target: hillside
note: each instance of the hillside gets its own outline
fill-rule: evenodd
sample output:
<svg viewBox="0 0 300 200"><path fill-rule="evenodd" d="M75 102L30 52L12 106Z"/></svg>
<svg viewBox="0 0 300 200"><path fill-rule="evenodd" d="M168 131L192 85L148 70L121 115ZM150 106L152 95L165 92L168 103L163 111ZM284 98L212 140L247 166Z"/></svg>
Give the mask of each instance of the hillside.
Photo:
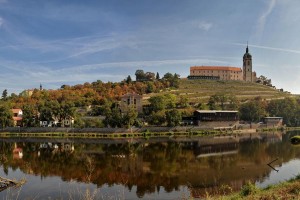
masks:
<svg viewBox="0 0 300 200"><path fill-rule="evenodd" d="M272 99L285 98L283 97L294 96L287 92L282 92L278 90L268 86L256 83L247 82L241 81L227 81L205 80L195 80L181 79L178 89L160 92L164 94L167 93L171 93L176 95L180 95L188 97L189 101L194 103L203 102L207 102L210 96L217 94L235 95L238 99L242 102L252 99L258 96L268 100ZM149 98L149 97L157 94L146 94L145 99Z"/></svg>

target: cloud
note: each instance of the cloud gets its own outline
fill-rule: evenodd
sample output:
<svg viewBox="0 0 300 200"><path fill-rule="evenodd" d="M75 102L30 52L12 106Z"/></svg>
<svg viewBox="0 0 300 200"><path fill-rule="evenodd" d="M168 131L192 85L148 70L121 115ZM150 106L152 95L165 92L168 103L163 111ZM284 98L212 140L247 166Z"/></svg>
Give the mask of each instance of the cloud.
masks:
<svg viewBox="0 0 300 200"><path fill-rule="evenodd" d="M264 49L276 51L285 52L297 54L300 54L300 50L296 50L288 49L280 48L272 47L257 45L249 45L247 46L261 49ZM246 46L246 44L238 43L233 43L233 45L244 46Z"/></svg>
<svg viewBox="0 0 300 200"><path fill-rule="evenodd" d="M0 29L2 27L4 23L4 20L1 16L0 18ZM1 2L0 1L0 3L1 3Z"/></svg>
<svg viewBox="0 0 300 200"><path fill-rule="evenodd" d="M210 30L213 26L213 24L209 22L205 21L198 21L200 22L195 21L191 23L194 25L192 26L194 26L199 29L206 31Z"/></svg>
<svg viewBox="0 0 300 200"><path fill-rule="evenodd" d="M276 4L276 0L270 0L268 5L266 9L259 18L258 21L256 29L256 36L260 38L262 35L264 31L266 22L268 17L272 12Z"/></svg>

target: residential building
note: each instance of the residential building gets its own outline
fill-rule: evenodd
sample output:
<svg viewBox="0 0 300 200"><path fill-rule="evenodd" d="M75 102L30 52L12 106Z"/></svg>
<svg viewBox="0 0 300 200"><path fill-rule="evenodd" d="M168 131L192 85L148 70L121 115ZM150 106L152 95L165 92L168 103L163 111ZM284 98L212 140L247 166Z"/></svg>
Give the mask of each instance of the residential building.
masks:
<svg viewBox="0 0 300 200"><path fill-rule="evenodd" d="M22 122L23 112L21 109L12 109L13 114L13 118L14 126L22 126Z"/></svg>

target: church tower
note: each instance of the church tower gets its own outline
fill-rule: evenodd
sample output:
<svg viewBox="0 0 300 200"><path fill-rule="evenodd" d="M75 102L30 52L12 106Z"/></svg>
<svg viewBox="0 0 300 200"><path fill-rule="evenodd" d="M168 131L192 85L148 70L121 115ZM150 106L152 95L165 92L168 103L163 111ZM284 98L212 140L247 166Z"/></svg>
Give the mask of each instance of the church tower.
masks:
<svg viewBox="0 0 300 200"><path fill-rule="evenodd" d="M249 54L248 43L247 45L246 52L243 57L243 80L246 81L251 82L255 82L254 77L252 71L252 57L250 53Z"/></svg>

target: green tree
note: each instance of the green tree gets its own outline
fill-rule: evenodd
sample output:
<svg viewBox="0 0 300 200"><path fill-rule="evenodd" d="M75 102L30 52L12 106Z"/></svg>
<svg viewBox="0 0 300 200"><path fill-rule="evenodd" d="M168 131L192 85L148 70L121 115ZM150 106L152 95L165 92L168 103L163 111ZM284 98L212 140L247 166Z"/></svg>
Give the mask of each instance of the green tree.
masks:
<svg viewBox="0 0 300 200"><path fill-rule="evenodd" d="M283 99L278 99L272 100L270 101L267 107L267 110L270 116L274 116L283 117L283 122L288 126L295 126L299 125L300 113L300 106L299 101L298 101L294 98L289 98L291 97Z"/></svg>
<svg viewBox="0 0 300 200"><path fill-rule="evenodd" d="M267 115L266 110L266 102L264 101L260 98L256 98L255 100L252 100L245 103L241 105L239 110L241 119L247 121L256 122L262 120L260 119L264 117Z"/></svg>
<svg viewBox="0 0 300 200"><path fill-rule="evenodd" d="M4 89L2 93L2 98L3 100L7 100L8 94L7 89Z"/></svg>
<svg viewBox="0 0 300 200"><path fill-rule="evenodd" d="M131 76L129 74L126 80L127 85L128 84L132 82Z"/></svg>
<svg viewBox="0 0 300 200"><path fill-rule="evenodd" d="M173 110L166 111L166 117L167 125L169 126L173 126L171 127L179 125L182 119L182 115L180 111L176 109L171 109Z"/></svg>
<svg viewBox="0 0 300 200"><path fill-rule="evenodd" d="M1 105L0 106L0 124L2 128L9 126L12 126L13 124L13 114L11 110L8 106L8 105L3 104Z"/></svg>
<svg viewBox="0 0 300 200"><path fill-rule="evenodd" d="M136 70L135 74L136 78L136 81L144 81L146 77L146 76L143 70Z"/></svg>
<svg viewBox="0 0 300 200"><path fill-rule="evenodd" d="M168 93L164 95L165 103L166 101L166 107L167 109L171 109L176 107L177 99L176 95Z"/></svg>
<svg viewBox="0 0 300 200"><path fill-rule="evenodd" d="M166 106L165 96L161 95L156 95L158 96L153 96L149 98L150 106L151 110L155 112L162 110L163 110L167 107Z"/></svg>
<svg viewBox="0 0 300 200"><path fill-rule="evenodd" d="M34 105L31 105L27 104L29 105L24 105L22 109L23 113L22 119L23 123L24 126L29 127L33 127L37 126L38 122L38 114L37 116L38 111L36 109Z"/></svg>
<svg viewBox="0 0 300 200"><path fill-rule="evenodd" d="M119 108L118 107L114 107L109 114L108 112L104 121L104 123L106 126L110 126L114 128L117 127L122 127L123 125L123 119Z"/></svg>
<svg viewBox="0 0 300 200"><path fill-rule="evenodd" d="M179 99L179 105L181 108L185 108L189 106L189 100L187 96L185 96L181 95Z"/></svg>
<svg viewBox="0 0 300 200"><path fill-rule="evenodd" d="M210 110L223 110L225 109L225 105L228 99L228 96L224 94L216 94L212 96L211 96L208 102L208 107L209 105Z"/></svg>
<svg viewBox="0 0 300 200"><path fill-rule="evenodd" d="M125 114L124 113L123 120L124 124L127 125L128 129L129 128L134 124L137 119L138 114L135 108L131 106L131 108L130 106Z"/></svg>
<svg viewBox="0 0 300 200"><path fill-rule="evenodd" d="M156 74L156 80L160 80L160 76L158 72Z"/></svg>
<svg viewBox="0 0 300 200"><path fill-rule="evenodd" d="M161 111L153 112L151 113L149 117L148 122L153 125L162 125L166 122L166 118L165 111L163 110L159 110Z"/></svg>

